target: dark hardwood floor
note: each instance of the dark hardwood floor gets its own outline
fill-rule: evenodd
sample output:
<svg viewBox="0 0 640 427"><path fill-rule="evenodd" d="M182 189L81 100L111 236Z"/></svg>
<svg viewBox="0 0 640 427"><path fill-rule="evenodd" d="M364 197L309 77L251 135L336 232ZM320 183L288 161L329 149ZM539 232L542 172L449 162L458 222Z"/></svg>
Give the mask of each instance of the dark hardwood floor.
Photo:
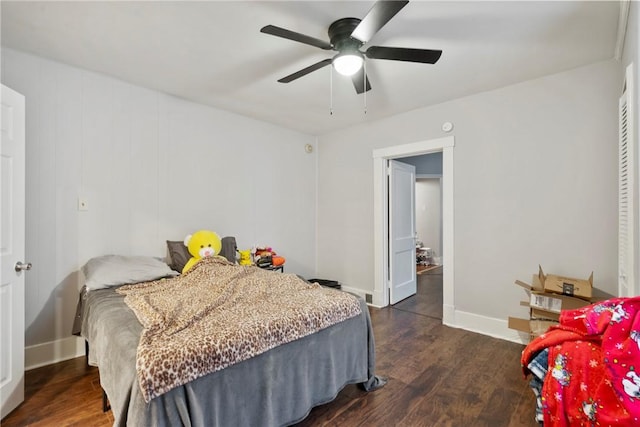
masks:
<svg viewBox="0 0 640 427"><path fill-rule="evenodd" d="M437 268L425 271L417 275L417 294L394 305L393 308L442 320L443 316L443 309L442 305L443 297L443 279L442 266Z"/></svg>
<svg viewBox="0 0 640 427"><path fill-rule="evenodd" d="M388 378L386 386L374 392L366 393L353 384L345 387L332 402L315 408L297 427L324 426L538 426L534 419L534 396L521 374L519 359L523 346L462 330L442 326L442 277L440 269L418 275L418 294L389 308L370 309L376 341L377 373ZM26 372L25 402L1 422L2 426L109 426L113 424L112 412L103 413L98 369L86 366L82 357Z"/></svg>
<svg viewBox="0 0 640 427"><path fill-rule="evenodd" d="M7 417L1 421L1 427L21 426L113 426L114 419L111 412L102 413L102 395L97 368L87 366L84 356L28 371L25 377L25 401Z"/></svg>

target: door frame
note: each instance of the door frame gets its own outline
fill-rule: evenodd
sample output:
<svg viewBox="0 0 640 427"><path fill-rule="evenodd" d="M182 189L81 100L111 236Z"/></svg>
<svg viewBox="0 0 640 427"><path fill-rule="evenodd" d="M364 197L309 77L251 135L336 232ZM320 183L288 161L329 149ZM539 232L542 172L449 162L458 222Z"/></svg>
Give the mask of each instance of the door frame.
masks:
<svg viewBox="0 0 640 427"><path fill-rule="evenodd" d="M442 255L443 267L443 324L453 324L454 316L454 216L453 149L455 145L455 139L452 135L445 137L373 150L374 210L374 290L371 304L381 307L389 306L389 271L388 210L387 178L388 170L386 160L438 152L443 152L442 187L442 203L443 251Z"/></svg>

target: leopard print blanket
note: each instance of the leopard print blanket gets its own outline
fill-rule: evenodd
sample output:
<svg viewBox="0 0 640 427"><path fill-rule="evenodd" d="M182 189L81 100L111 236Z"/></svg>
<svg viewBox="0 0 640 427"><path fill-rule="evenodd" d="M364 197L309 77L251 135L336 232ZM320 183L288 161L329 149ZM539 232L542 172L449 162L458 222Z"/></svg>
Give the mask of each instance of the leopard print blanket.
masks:
<svg viewBox="0 0 640 427"><path fill-rule="evenodd" d="M251 358L279 345L298 339L360 314L360 304L353 295L306 282L293 274L283 274L253 267L235 265L220 257L209 257L202 260L186 273L178 277L119 287L118 292L125 295L125 302L135 313L143 328L137 351L136 370L142 393L146 402L176 387L210 373Z"/></svg>

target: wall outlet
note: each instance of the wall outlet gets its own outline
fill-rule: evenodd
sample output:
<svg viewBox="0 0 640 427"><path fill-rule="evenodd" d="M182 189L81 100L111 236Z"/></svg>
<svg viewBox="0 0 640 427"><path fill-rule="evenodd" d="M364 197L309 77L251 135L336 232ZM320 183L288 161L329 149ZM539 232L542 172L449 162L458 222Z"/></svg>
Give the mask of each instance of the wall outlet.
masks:
<svg viewBox="0 0 640 427"><path fill-rule="evenodd" d="M372 303L372 294L365 293L365 302L368 303Z"/></svg>
<svg viewBox="0 0 640 427"><path fill-rule="evenodd" d="M78 199L78 211L87 211L89 210L89 206L88 201L86 198L80 197Z"/></svg>

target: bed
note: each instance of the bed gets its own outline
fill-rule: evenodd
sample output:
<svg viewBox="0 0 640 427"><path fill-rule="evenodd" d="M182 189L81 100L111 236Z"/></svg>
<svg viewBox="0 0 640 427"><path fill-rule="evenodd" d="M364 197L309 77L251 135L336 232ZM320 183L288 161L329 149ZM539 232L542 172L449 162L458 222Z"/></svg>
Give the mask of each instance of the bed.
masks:
<svg viewBox="0 0 640 427"><path fill-rule="evenodd" d="M278 426L295 424L305 418L313 407L333 400L346 384L360 384L364 390L371 391L384 385L385 380L375 375L375 350L371 322L367 306L361 298L353 296L358 307L358 314L290 341L269 348L255 355L154 394L141 385L140 361L137 356L150 326L148 319L142 316L144 328L137 313L125 301L132 289L143 293L138 300L143 306L149 298L143 288L170 286L180 278L169 278L133 285L112 284L104 289L89 289L85 286L81 292L76 318L79 331L88 343L88 364L99 367L100 383L108 398L114 417L116 426L171 426L180 425L203 426ZM293 275L263 271L255 267L232 267L246 270L244 274L264 282L269 277L290 281L301 280ZM321 288L322 292L346 293L307 282L307 286ZM202 311L193 318L202 318Z"/></svg>
<svg viewBox="0 0 640 427"><path fill-rule="evenodd" d="M554 326L527 345L522 354L521 361L525 378L531 376L530 384L536 396L536 420L546 426L640 426L640 319L640 297L628 298L614 298L574 310L561 311L559 325Z"/></svg>

